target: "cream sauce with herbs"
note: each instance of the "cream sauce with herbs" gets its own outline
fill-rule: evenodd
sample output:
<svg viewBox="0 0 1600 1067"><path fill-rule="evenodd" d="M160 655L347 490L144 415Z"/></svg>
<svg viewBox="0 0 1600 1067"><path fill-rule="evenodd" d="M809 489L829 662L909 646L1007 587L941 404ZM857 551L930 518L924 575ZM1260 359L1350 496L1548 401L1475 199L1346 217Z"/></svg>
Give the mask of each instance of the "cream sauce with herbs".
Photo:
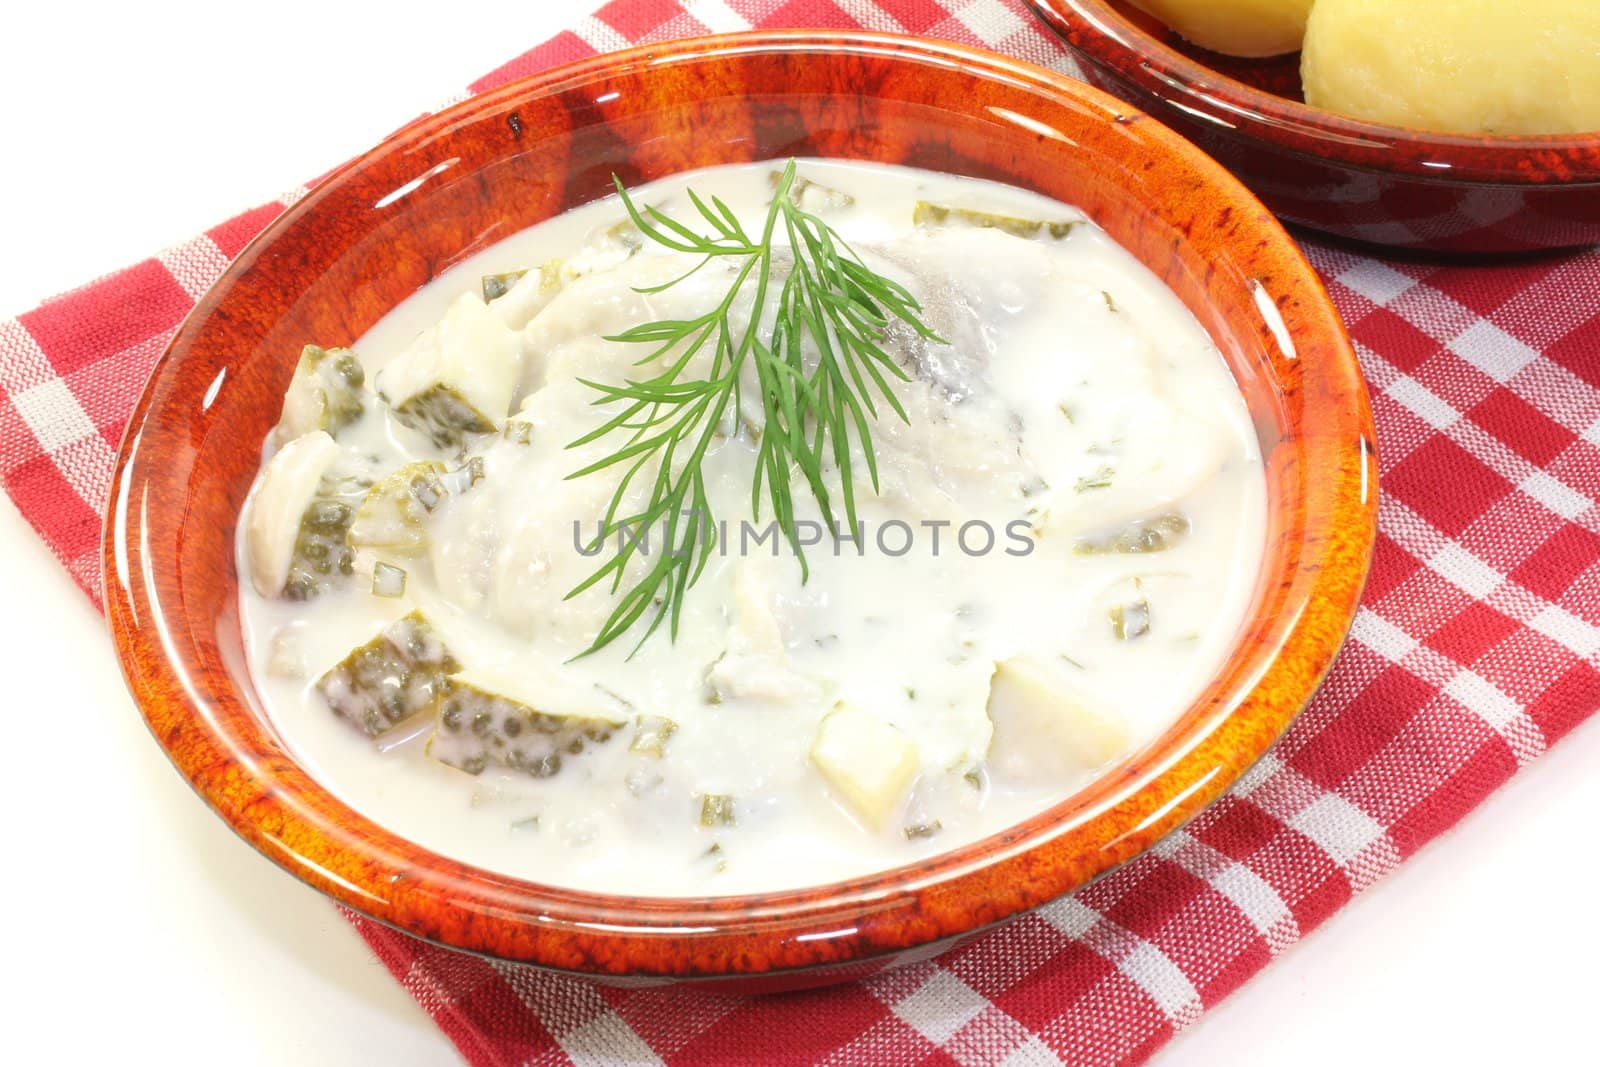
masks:
<svg viewBox="0 0 1600 1067"><path fill-rule="evenodd" d="M615 198L588 205L509 238L444 273L360 338L307 338L352 347L365 371L365 412L336 433L328 471L364 487L410 462L437 461L442 490L391 548L360 548L312 600L279 597L280 576L240 586L251 673L273 722L308 772L354 808L395 833L461 861L540 882L631 895L703 895L795 888L885 870L999 831L1067 796L1168 727L1228 655L1263 552L1265 493L1258 450L1243 400L1207 334L1154 276L1091 224L1044 226L1028 237L974 224L962 209L1063 224L1081 219L1072 208L1007 186L883 166L805 160L806 204L848 239L871 267L911 288L948 347L890 332L913 380L895 385L910 421L883 412L873 425L882 494L856 483L866 550L824 534L808 551L808 581L787 549L744 533L761 408L753 388L704 465L710 501L733 542L689 592L675 642L660 631L628 658L642 629L576 661L615 604L605 587L565 598L604 558L577 551L574 522L588 539L615 483L611 474L566 477L618 443L565 448L606 414L579 377L618 383L649 349L602 339L638 323L700 314L728 289L729 271L717 263L654 295L636 291L681 276L695 260L636 239ZM461 672L551 712L613 722L531 774L490 761L474 775L427 754L437 712L370 735L333 713L318 680L390 622L420 610ZM498 427L444 446L385 407L421 390L417 360L386 370L442 318L451 323L430 342L511 359L469 388ZM1097 756L1037 762L1026 716L997 736L987 710L997 665L1020 657L1045 668L1097 722ZM812 758L823 721L842 701L862 717L865 739L886 723L915 775L877 815ZM684 188L721 197L754 227L771 197L768 165L708 169L637 189L634 197L693 224ZM532 269L487 307L450 308L489 274ZM318 422L316 404L268 445L268 457ZM804 519L820 515L800 482L793 493ZM293 512L303 501L280 493L270 505ZM241 532L241 574L255 557Z"/></svg>

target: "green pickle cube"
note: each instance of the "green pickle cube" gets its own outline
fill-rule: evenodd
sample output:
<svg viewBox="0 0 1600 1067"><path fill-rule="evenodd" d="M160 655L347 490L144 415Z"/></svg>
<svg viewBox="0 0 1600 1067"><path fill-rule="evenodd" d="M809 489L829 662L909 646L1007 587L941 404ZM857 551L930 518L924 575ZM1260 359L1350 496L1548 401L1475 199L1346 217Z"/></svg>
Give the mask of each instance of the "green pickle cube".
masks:
<svg viewBox="0 0 1600 1067"><path fill-rule="evenodd" d="M724 794L702 794L699 798L699 823L702 827L731 826L737 824L735 797Z"/></svg>
<svg viewBox="0 0 1600 1067"><path fill-rule="evenodd" d="M507 294L527 272L526 270L516 270L506 272L483 275L480 280L483 300L486 304Z"/></svg>
<svg viewBox="0 0 1600 1067"><path fill-rule="evenodd" d="M317 681L315 688L333 711L369 736L376 738L407 720L434 709L450 675L461 667L422 612L414 611L391 623L370 641L358 647Z"/></svg>
<svg viewBox="0 0 1600 1067"><path fill-rule="evenodd" d="M659 757L664 757L668 740L677 730L677 723L669 718L655 715L638 715L635 720L635 731L629 746L629 751Z"/></svg>
<svg viewBox="0 0 1600 1067"><path fill-rule="evenodd" d="M852 206L856 199L851 195L816 182L797 174L790 183L787 197L794 205L809 213ZM768 171L768 186L775 191L782 181L783 170Z"/></svg>

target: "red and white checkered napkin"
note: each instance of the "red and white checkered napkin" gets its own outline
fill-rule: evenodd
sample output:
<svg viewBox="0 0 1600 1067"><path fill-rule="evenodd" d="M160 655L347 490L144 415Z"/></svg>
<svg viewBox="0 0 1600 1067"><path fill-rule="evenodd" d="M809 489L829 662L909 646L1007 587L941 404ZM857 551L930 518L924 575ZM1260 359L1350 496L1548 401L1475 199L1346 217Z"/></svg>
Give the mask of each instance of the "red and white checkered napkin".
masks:
<svg viewBox="0 0 1600 1067"><path fill-rule="evenodd" d="M1351 640L1321 692L1273 753L1216 805L1149 853L1087 888L934 960L842 987L775 998L733 998L667 988L621 991L461 956L352 916L362 935L474 1064L622 1060L679 1064L801 1061L1138 1063L1349 900L1457 820L1600 706L1600 252L1483 268L1401 265L1312 244L1308 249L1354 335L1375 400L1384 491L1375 566ZM284 208L277 203L244 214L179 247L0 324L0 474L6 490L90 596L99 596L97 539L115 450L146 373L195 299L249 239ZM621 0L469 87L477 92L549 65L637 41L758 26L864 26L958 39L1065 68L1069 64L1014 0Z"/></svg>

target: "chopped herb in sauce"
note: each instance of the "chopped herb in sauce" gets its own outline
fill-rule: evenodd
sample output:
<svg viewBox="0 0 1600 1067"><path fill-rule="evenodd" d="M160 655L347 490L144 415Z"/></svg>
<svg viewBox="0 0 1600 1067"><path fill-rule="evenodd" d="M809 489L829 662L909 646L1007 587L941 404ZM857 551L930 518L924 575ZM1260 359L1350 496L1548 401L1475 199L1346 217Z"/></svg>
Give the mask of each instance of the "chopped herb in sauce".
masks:
<svg viewBox="0 0 1600 1067"><path fill-rule="evenodd" d="M1151 618L1148 600L1143 597L1125 604L1113 606L1109 612L1113 634L1118 641L1134 640L1145 636L1150 632Z"/></svg>
<svg viewBox="0 0 1600 1067"><path fill-rule="evenodd" d="M1115 474L1114 469L1108 466L1102 466L1089 475L1080 477L1076 482L1075 491L1081 493L1093 490L1108 488L1112 485Z"/></svg>
<svg viewBox="0 0 1600 1067"><path fill-rule="evenodd" d="M700 799L699 822L702 827L731 826L736 824L735 802L733 797L720 794L703 794Z"/></svg>

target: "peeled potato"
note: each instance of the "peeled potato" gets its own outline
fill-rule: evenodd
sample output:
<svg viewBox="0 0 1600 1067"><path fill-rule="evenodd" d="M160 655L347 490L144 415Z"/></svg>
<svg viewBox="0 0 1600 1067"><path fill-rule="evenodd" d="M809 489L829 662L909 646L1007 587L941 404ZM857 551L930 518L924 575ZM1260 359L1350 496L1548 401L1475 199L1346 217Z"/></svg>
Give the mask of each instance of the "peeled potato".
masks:
<svg viewBox="0 0 1600 1067"><path fill-rule="evenodd" d="M1307 103L1372 122L1443 132L1507 134L1556 134L1600 130L1600 1L1586 0L1317 0L1307 27L1301 64Z"/></svg>
<svg viewBox="0 0 1600 1067"><path fill-rule="evenodd" d="M1133 4L1159 19L1189 41L1216 52L1235 56L1262 57L1292 52L1300 48L1313 0L1133 0Z"/></svg>

